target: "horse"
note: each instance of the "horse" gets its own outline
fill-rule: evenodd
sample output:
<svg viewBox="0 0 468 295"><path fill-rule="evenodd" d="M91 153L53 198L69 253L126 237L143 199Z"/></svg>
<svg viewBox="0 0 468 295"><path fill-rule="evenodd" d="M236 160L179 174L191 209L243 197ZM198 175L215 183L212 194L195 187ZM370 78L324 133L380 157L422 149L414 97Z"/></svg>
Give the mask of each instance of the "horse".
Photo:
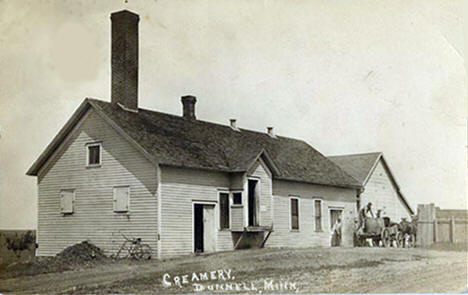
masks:
<svg viewBox="0 0 468 295"><path fill-rule="evenodd" d="M411 222L406 220L404 217L401 222L399 224L399 232L398 243L403 247L407 246L412 247L414 247L416 241L417 227L417 223L416 219L413 218Z"/></svg>

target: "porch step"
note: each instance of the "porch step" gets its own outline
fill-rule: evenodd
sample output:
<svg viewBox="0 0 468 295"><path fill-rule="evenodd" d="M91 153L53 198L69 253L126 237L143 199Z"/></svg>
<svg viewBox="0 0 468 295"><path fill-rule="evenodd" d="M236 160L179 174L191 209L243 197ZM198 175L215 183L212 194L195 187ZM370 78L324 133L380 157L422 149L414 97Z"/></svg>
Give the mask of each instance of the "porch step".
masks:
<svg viewBox="0 0 468 295"><path fill-rule="evenodd" d="M244 227L244 231L249 232L261 232L272 231L272 226L246 226L248 227Z"/></svg>
<svg viewBox="0 0 468 295"><path fill-rule="evenodd" d="M238 238L234 247L234 249L249 248L263 248L270 235L273 230L273 226L250 226L248 227L244 227L244 231L240 232L237 232Z"/></svg>

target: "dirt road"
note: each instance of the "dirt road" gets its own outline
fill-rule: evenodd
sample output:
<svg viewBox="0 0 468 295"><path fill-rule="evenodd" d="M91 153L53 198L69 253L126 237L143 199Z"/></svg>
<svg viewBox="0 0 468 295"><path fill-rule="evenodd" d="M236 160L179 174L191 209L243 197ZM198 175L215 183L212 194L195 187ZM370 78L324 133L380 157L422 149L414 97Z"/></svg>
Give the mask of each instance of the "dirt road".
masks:
<svg viewBox="0 0 468 295"><path fill-rule="evenodd" d="M432 251L419 249L341 248L327 249L265 249L240 251L197 257L189 256L166 261L128 262L120 262L102 265L87 269L0 280L0 293L67 293L71 294L108 293L173 293L180 292L255 293L348 293L425 292L459 292L467 290L467 252Z"/></svg>

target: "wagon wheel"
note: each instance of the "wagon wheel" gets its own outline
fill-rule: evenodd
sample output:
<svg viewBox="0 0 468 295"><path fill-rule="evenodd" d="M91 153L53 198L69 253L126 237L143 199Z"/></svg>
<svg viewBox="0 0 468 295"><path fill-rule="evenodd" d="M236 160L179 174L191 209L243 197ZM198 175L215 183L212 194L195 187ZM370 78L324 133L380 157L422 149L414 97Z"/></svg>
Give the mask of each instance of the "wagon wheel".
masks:
<svg viewBox="0 0 468 295"><path fill-rule="evenodd" d="M384 247L388 247L390 243L390 234L388 229L386 228L384 228L381 233L381 240L383 245L382 246Z"/></svg>
<svg viewBox="0 0 468 295"><path fill-rule="evenodd" d="M405 240L404 234L400 231L398 231L396 235L396 244L398 248L403 247L404 245L404 238Z"/></svg>

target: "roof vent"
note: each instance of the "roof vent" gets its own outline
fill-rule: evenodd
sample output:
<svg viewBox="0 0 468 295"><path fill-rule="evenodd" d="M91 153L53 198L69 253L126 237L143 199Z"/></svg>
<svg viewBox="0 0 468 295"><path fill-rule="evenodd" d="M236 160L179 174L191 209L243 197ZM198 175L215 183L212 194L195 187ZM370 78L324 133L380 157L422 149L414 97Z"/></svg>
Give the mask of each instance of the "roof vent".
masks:
<svg viewBox="0 0 468 295"><path fill-rule="evenodd" d="M236 119L230 119L230 126L233 130L237 131L241 131L237 128L236 122Z"/></svg>
<svg viewBox="0 0 468 295"><path fill-rule="evenodd" d="M273 127L267 127L267 132L270 137L275 138L276 138L276 134L275 136Z"/></svg>
<svg viewBox="0 0 468 295"><path fill-rule="evenodd" d="M195 112L195 108L196 98L195 96L188 95L186 96L181 97L182 105L183 103L183 118L186 119L192 120L196 120Z"/></svg>

